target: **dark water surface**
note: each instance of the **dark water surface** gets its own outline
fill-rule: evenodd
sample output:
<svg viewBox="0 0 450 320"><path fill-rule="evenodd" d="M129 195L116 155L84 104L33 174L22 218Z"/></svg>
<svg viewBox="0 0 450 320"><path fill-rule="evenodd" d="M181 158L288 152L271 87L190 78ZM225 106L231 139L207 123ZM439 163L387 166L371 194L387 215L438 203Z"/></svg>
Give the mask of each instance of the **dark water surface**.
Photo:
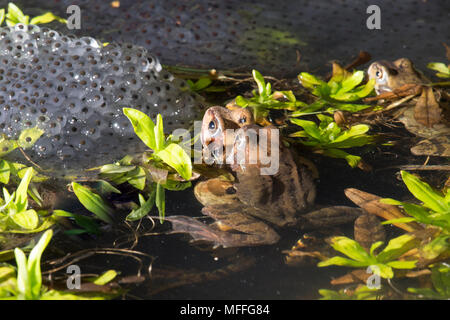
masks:
<svg viewBox="0 0 450 320"><path fill-rule="evenodd" d="M159 57L164 64L212 68L238 69L248 71L254 67L268 75L293 76L301 70L329 71L328 62L334 58L348 63L361 50L369 51L375 59L392 59L404 56L412 59L421 69L430 61L445 61L445 51L441 43L450 44L450 2L434 0L377 1L382 11L382 30L369 30L365 27L366 9L370 1L343 0L321 1L276 1L227 1L121 1L122 7L117 9L109 8L110 1L27 1L15 1L28 13L39 13L43 9L49 9L64 17L66 6L73 3L81 5L83 15L82 28L75 34L94 36L104 41L123 41L143 45ZM277 245L240 249L214 260L215 254L190 245L186 235L159 235L142 237L134 249L157 257L152 265L155 270L181 270L192 275L221 268L243 257L255 259L254 265L248 269L225 276L215 281L207 281L179 286L153 294L151 290L162 288L167 284L145 282L130 291L130 298L159 299L317 299L319 288L331 288L330 280L347 272L342 268L292 267L285 266L282 251L290 248L303 233L292 229L280 232L282 239ZM352 169L343 161L330 158L310 157L320 170L317 203L325 205L352 205L344 194L344 189L352 187L384 197L399 199L409 198L409 194L397 174L399 170L391 166L424 163L425 157L411 158L408 146L401 143L395 147L370 147L361 155L374 169L369 172ZM201 206L194 197L191 189L181 192L167 192L166 216L177 215L201 216ZM139 267L133 259L100 256L80 262L83 270L99 273L108 269L116 269L130 275L135 274ZM73 242L73 250L96 246L111 246L115 238L111 234L108 239L102 238L81 237ZM439 187L445 177L423 174ZM164 226L158 226L150 232L161 232L168 229L167 221ZM395 129L380 127L374 131L397 133ZM9 1L0 0L0 8ZM55 246L64 252L68 247ZM295 63L301 53L301 64ZM50 24L56 28L62 28L56 24ZM432 159L430 164L440 163Z"/></svg>

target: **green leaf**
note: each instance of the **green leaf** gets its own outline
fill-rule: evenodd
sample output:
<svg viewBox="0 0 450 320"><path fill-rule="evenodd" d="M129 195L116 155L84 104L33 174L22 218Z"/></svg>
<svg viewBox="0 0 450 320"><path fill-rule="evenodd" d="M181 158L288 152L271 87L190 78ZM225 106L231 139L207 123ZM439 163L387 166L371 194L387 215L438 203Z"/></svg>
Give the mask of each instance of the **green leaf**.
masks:
<svg viewBox="0 0 450 320"><path fill-rule="evenodd" d="M25 174L20 183L16 191L15 199L14 202L16 205L19 211L25 210L28 204L28 187L33 175L33 169L34 168L31 167L27 168Z"/></svg>
<svg viewBox="0 0 450 320"><path fill-rule="evenodd" d="M84 207L88 210L96 215L100 219L107 223L111 223L113 222L110 216L110 212L112 212L112 210L104 201L99 195L93 192L87 188L75 182L72 182L72 187L76 196Z"/></svg>
<svg viewBox="0 0 450 320"><path fill-rule="evenodd" d="M382 225L390 224L401 223L406 223L415 221L418 219L411 217L405 217L403 218L393 219L381 222Z"/></svg>
<svg viewBox="0 0 450 320"><path fill-rule="evenodd" d="M18 144L21 148L26 149L31 148L34 144L42 135L45 131L36 127L32 128L29 128L22 131L18 139Z"/></svg>
<svg viewBox="0 0 450 320"><path fill-rule="evenodd" d="M141 203L141 206L137 209L132 211L126 218L126 220L131 221L139 220L145 216L150 212L153 207L155 203L156 191L156 187L151 193L149 196L148 200L147 200L143 203ZM141 194L140 197L142 197Z"/></svg>
<svg viewBox="0 0 450 320"><path fill-rule="evenodd" d="M3 23L5 18L5 9L0 9L0 27Z"/></svg>
<svg viewBox="0 0 450 320"><path fill-rule="evenodd" d="M336 250L359 262L369 262L373 260L368 254L361 246L358 242L343 236L340 236L331 238L331 246Z"/></svg>
<svg viewBox="0 0 450 320"><path fill-rule="evenodd" d="M372 266L378 267L376 268L372 268L373 272L381 277L386 279L390 279L393 278L394 274L393 273L392 267L389 266L384 264L377 263Z"/></svg>
<svg viewBox="0 0 450 320"><path fill-rule="evenodd" d="M179 191L184 190L192 186L191 182L186 182L171 180L167 180L163 185L164 188L171 191Z"/></svg>
<svg viewBox="0 0 450 320"><path fill-rule="evenodd" d="M298 78L300 82L305 88L312 89L316 86L320 85L324 85L326 84L325 82L310 74L305 72L303 72L299 74Z"/></svg>
<svg viewBox="0 0 450 320"><path fill-rule="evenodd" d="M193 87L193 91L200 91L208 87L212 82L212 80L208 78L201 78L197 80Z"/></svg>
<svg viewBox="0 0 450 320"><path fill-rule="evenodd" d="M27 267L28 271L31 288L31 293L32 291L33 298L39 298L40 294L42 282L41 273L40 262L42 254L52 237L53 231L50 229L43 234L40 239L36 245L29 254Z"/></svg>
<svg viewBox="0 0 450 320"><path fill-rule="evenodd" d="M156 145L155 130L154 132L155 125L151 119L144 113L138 110L130 108L123 108L123 112L128 118L132 124L135 132L142 141L152 150L156 150Z"/></svg>
<svg viewBox="0 0 450 320"><path fill-rule="evenodd" d="M425 245L420 248L421 254L425 259L429 259L429 260L437 258L440 254L450 249L450 235L440 235L434 239L429 243Z"/></svg>
<svg viewBox="0 0 450 320"><path fill-rule="evenodd" d="M437 77L438 76L444 78L450 78L450 68L446 65L447 64L434 62L435 63L431 63L427 64L427 68L437 71L438 71Z"/></svg>
<svg viewBox="0 0 450 320"><path fill-rule="evenodd" d="M50 12L47 12L43 14L35 17L31 19L30 24L34 25L43 24L49 23L56 20L57 21L63 23L67 23L67 20L58 16L57 16Z"/></svg>
<svg viewBox="0 0 450 320"><path fill-rule="evenodd" d="M342 150L341 150L333 148L331 149L324 149L322 153L327 156L337 158L341 158L345 159L352 168L357 167L361 159L359 156L352 155Z"/></svg>
<svg viewBox="0 0 450 320"><path fill-rule="evenodd" d="M16 140L9 140L2 138L4 139L0 139L0 157L2 157L8 154L14 150L18 147L18 144Z"/></svg>
<svg viewBox="0 0 450 320"><path fill-rule="evenodd" d="M157 117L157 122L155 128L154 126L155 136L155 141L156 143L155 148L155 152L159 152L158 151L163 149L165 145L165 139L163 127L163 120L161 114L158 114Z"/></svg>
<svg viewBox="0 0 450 320"><path fill-rule="evenodd" d="M101 196L106 196L112 193L121 194L121 191L116 188L108 182L104 180L98 180L93 184L93 188L97 191L98 191Z"/></svg>
<svg viewBox="0 0 450 320"><path fill-rule="evenodd" d="M436 212L450 212L450 203L446 203L445 198L432 189L429 185L413 175L405 171L401 171L402 178L404 182L409 190L415 197L423 202L425 206Z"/></svg>
<svg viewBox="0 0 450 320"><path fill-rule="evenodd" d="M28 209L30 210L20 211L16 213L11 217L14 222L15 223L22 228L26 229L27 230L32 230L38 227L39 223L39 218L36 211L32 209Z"/></svg>
<svg viewBox="0 0 450 320"><path fill-rule="evenodd" d="M144 190L146 183L146 173L144 169L142 167L138 166L133 173L133 175L127 182L134 187L139 190Z"/></svg>
<svg viewBox="0 0 450 320"><path fill-rule="evenodd" d="M404 261L392 261L385 264L396 269L412 269L416 267L417 260L406 260Z"/></svg>
<svg viewBox="0 0 450 320"><path fill-rule="evenodd" d="M308 135L317 140L319 141L323 140L320 132L317 126L313 121L297 119L290 119L291 122L299 126L301 126Z"/></svg>
<svg viewBox="0 0 450 320"><path fill-rule="evenodd" d="M97 285L104 285L108 283L114 279L118 274L117 271L113 270L108 270L98 277L93 280L92 282Z"/></svg>
<svg viewBox="0 0 450 320"><path fill-rule="evenodd" d="M344 92L347 92L351 90L361 83L364 78L364 72L362 71L356 71L349 77L345 78L342 82L342 86L341 90Z"/></svg>
<svg viewBox="0 0 450 320"><path fill-rule="evenodd" d="M264 95L266 92L265 80L264 79L260 72L259 72L256 70L252 70L252 74L255 81L257 83L259 95Z"/></svg>
<svg viewBox="0 0 450 320"><path fill-rule="evenodd" d="M321 267L335 265L339 266L356 267L364 267L370 265L370 263L357 261L342 257L336 256L329 259L318 263L318 267Z"/></svg>
<svg viewBox="0 0 450 320"><path fill-rule="evenodd" d="M156 188L156 196L155 201L159 212L160 222L163 223L165 215L165 190L161 184L157 183Z"/></svg>
<svg viewBox="0 0 450 320"><path fill-rule="evenodd" d="M15 24L18 23L28 24L29 17L24 15L21 9L17 7L14 3L10 2L8 5L8 13L6 14L6 18L7 18L12 22Z"/></svg>
<svg viewBox="0 0 450 320"><path fill-rule="evenodd" d="M32 294L31 287L27 265L27 259L25 253L19 248L15 248L14 252L17 268L17 287L19 294L19 299L31 299L33 298Z"/></svg>
<svg viewBox="0 0 450 320"><path fill-rule="evenodd" d="M406 234L390 240L388 244L376 257L377 261L382 263L386 263L392 261L396 259L406 252L413 248L417 244L417 240L413 235Z"/></svg>
<svg viewBox="0 0 450 320"><path fill-rule="evenodd" d="M374 254L375 250L381 246L384 242L383 241L380 241L373 243L370 248L369 254L371 255L369 256L374 256Z"/></svg>
<svg viewBox="0 0 450 320"><path fill-rule="evenodd" d="M192 164L190 156L186 152L180 145L173 143L167 146L162 150L155 153L155 156L159 157L163 161L178 172L185 180L189 180L192 176Z"/></svg>
<svg viewBox="0 0 450 320"><path fill-rule="evenodd" d="M247 107L249 105L249 101L240 95L235 98L235 103L241 107Z"/></svg>
<svg viewBox="0 0 450 320"><path fill-rule="evenodd" d="M8 184L10 177L10 168L9 164L6 160L0 159L0 183L7 184Z"/></svg>
<svg viewBox="0 0 450 320"><path fill-rule="evenodd" d="M136 166L132 165L126 165L110 164L106 164L108 165L103 165L100 169L100 173L103 174L113 174L130 172L136 168Z"/></svg>

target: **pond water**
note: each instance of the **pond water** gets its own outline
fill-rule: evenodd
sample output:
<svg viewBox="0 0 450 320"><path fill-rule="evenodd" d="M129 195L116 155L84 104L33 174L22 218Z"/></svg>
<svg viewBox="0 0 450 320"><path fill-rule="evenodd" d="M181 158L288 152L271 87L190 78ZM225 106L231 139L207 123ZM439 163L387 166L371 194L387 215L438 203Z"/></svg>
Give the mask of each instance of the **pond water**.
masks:
<svg viewBox="0 0 450 320"><path fill-rule="evenodd" d="M160 59L163 65L223 69L248 72L255 68L266 74L284 78L294 78L300 70L324 74L330 70L329 60L337 59L345 64L351 62L360 50L368 51L373 58L390 60L405 56L412 59L422 69L430 61L445 61L445 49L441 43L450 44L450 3L446 1L378 1L381 12L381 30L371 30L366 27L368 1L349 0L317 1L278 1L276 6L270 1L258 1L257 5L250 1L169 1L165 0L117 1L119 8L115 8L111 1L56 0L46 1L23 0L15 2L28 14L35 15L49 10L61 16L66 16L65 10L71 3L81 7L82 27L78 30L68 30L53 21L48 27L79 36L91 36L105 42L126 42L143 46ZM152 227L150 221L145 221L139 229L141 235L132 250L145 253L152 257L142 257L143 268L132 258L123 256L97 255L79 262L84 273L99 273L108 269L121 270L123 275L134 276L139 270L145 277L144 283L132 284L127 299L318 299L320 288L332 288L330 280L345 274L347 270L333 267L319 268L314 265L295 267L286 265L283 251L291 248L304 233L295 229L277 230L282 238L276 245L214 251L190 244L188 235L163 234L171 228L169 222ZM372 168L371 172L350 168L345 161L313 155L305 155L317 166L319 173L316 203L327 206L338 205L354 205L344 195L345 188L355 188L384 197L407 199L411 196L398 175L398 167L404 165L423 164L427 157L412 157L409 151L412 141L399 139L395 146L372 146L358 152ZM133 242L132 231L121 225L119 230L109 230L104 235L96 237L87 235L68 238L59 233L49 254L53 257L88 248L110 248L129 237L128 242L121 243L120 248L129 248ZM181 215L200 217L202 205L195 199L192 188L179 192L166 192L166 216ZM380 124L372 128L373 132L405 138L413 136L400 127L388 127ZM423 176L440 188L446 180L446 173L424 172ZM62 207L74 212L81 207L72 200L61 199ZM446 159L431 158L428 164L447 164ZM125 202L136 194L126 193L118 199ZM397 234L397 230L386 226L388 234ZM352 227L342 229L352 237ZM0 0L0 8L6 6L7 1ZM214 98L225 105L227 99ZM152 265L150 276L146 271Z"/></svg>

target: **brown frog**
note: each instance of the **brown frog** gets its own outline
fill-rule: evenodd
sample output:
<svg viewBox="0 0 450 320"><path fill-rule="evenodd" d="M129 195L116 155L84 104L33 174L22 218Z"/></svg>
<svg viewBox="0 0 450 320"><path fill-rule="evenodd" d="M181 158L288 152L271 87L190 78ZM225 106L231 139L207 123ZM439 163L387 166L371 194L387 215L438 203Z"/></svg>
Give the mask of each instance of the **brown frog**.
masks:
<svg viewBox="0 0 450 320"><path fill-rule="evenodd" d="M212 226L216 230L208 231L209 236L205 237L204 232L196 239L213 241L224 247L230 247L272 244L279 240L279 235L269 224L279 227L300 225L304 228L313 228L351 222L362 212L359 208L341 207L325 208L310 212L314 204L316 191L312 175L308 169L295 161L295 156L291 150L283 147L277 138L277 129L271 126L261 127L255 125L251 112L247 109L230 110L220 107L212 107L206 111L203 120L201 138L203 147L215 154L216 160L227 160L227 165L235 175L235 181L226 181L216 178L198 183L194 189L195 196L204 206L202 213L213 218L216 222ZM261 156L262 152L268 155L278 154L278 169L275 174L262 174L262 169L271 167ZM243 150L245 157L244 161L236 161L237 153ZM260 143L265 136L270 141L276 141L275 146L269 143ZM231 152L225 152L219 156L221 149L230 146ZM224 132L231 128L240 129L233 132ZM257 134L254 140L250 134ZM259 148L253 148L256 141Z"/></svg>
<svg viewBox="0 0 450 320"><path fill-rule="evenodd" d="M416 120L416 111L413 105L407 105L397 111L396 116L404 125L407 130L418 136L427 139L422 141L411 149L411 152L416 155L428 155L448 157L450 154L450 128L448 120L448 110L443 109L441 121L430 127L425 126ZM378 61L371 64L368 69L368 75L370 79L375 79L375 89L378 95L387 92L394 92L404 86L412 84L423 85L431 83L425 76L415 69L412 62L406 58L401 58L393 62L385 61ZM439 111L439 105L436 101L436 107ZM439 100L439 93L437 97Z"/></svg>
<svg viewBox="0 0 450 320"><path fill-rule="evenodd" d="M369 67L367 72L370 79L376 79L375 87L376 93L379 94L386 92L391 92L407 84L423 84L429 82L424 76L415 69L411 61L406 58L401 58L392 62L383 60L372 63Z"/></svg>

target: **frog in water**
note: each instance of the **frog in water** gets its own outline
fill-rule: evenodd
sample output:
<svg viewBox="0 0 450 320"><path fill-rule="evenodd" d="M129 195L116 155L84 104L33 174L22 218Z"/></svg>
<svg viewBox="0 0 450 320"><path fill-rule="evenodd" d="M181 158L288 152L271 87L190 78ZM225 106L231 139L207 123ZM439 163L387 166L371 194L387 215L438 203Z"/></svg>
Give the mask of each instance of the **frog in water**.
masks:
<svg viewBox="0 0 450 320"><path fill-rule="evenodd" d="M449 111L444 109L441 122L429 127L424 126L416 120L414 107L407 105L399 110L397 114L398 118L405 126L407 130L420 137L426 138L411 149L411 152L416 155L450 156L450 128L448 119ZM424 85L431 82L415 69L413 63L408 58L400 58L393 62L385 61L377 61L371 64L368 69L368 73L369 79L375 79L375 89L377 94L381 94L387 92L394 92L404 86L410 84Z"/></svg>
<svg viewBox="0 0 450 320"><path fill-rule="evenodd" d="M279 227L298 226L305 228L317 228L352 222L361 214L361 208L337 207L325 208L310 212L314 205L316 191L312 175L305 165L297 164L294 152L280 145L275 127L261 127L255 124L251 112L247 109L228 110L222 107L211 107L205 113L202 124L201 140L204 148L213 153L218 151L225 146L231 148L231 152L222 155L235 177L234 182L214 178L197 183L194 189L195 196L204 206L202 213L213 218L216 222L211 227L210 236L201 239L215 242L225 247L249 246L276 243L279 239L279 235L269 224ZM274 174L262 174L261 168L268 167L261 158L262 152L269 155L278 154L278 171ZM230 161L233 156L235 160L238 151L244 151L246 161ZM275 139L276 145L260 143L263 136ZM251 133L256 133L256 139L251 138ZM253 148L255 140L259 148ZM225 129L239 129L230 132ZM249 161L254 155L255 162Z"/></svg>

